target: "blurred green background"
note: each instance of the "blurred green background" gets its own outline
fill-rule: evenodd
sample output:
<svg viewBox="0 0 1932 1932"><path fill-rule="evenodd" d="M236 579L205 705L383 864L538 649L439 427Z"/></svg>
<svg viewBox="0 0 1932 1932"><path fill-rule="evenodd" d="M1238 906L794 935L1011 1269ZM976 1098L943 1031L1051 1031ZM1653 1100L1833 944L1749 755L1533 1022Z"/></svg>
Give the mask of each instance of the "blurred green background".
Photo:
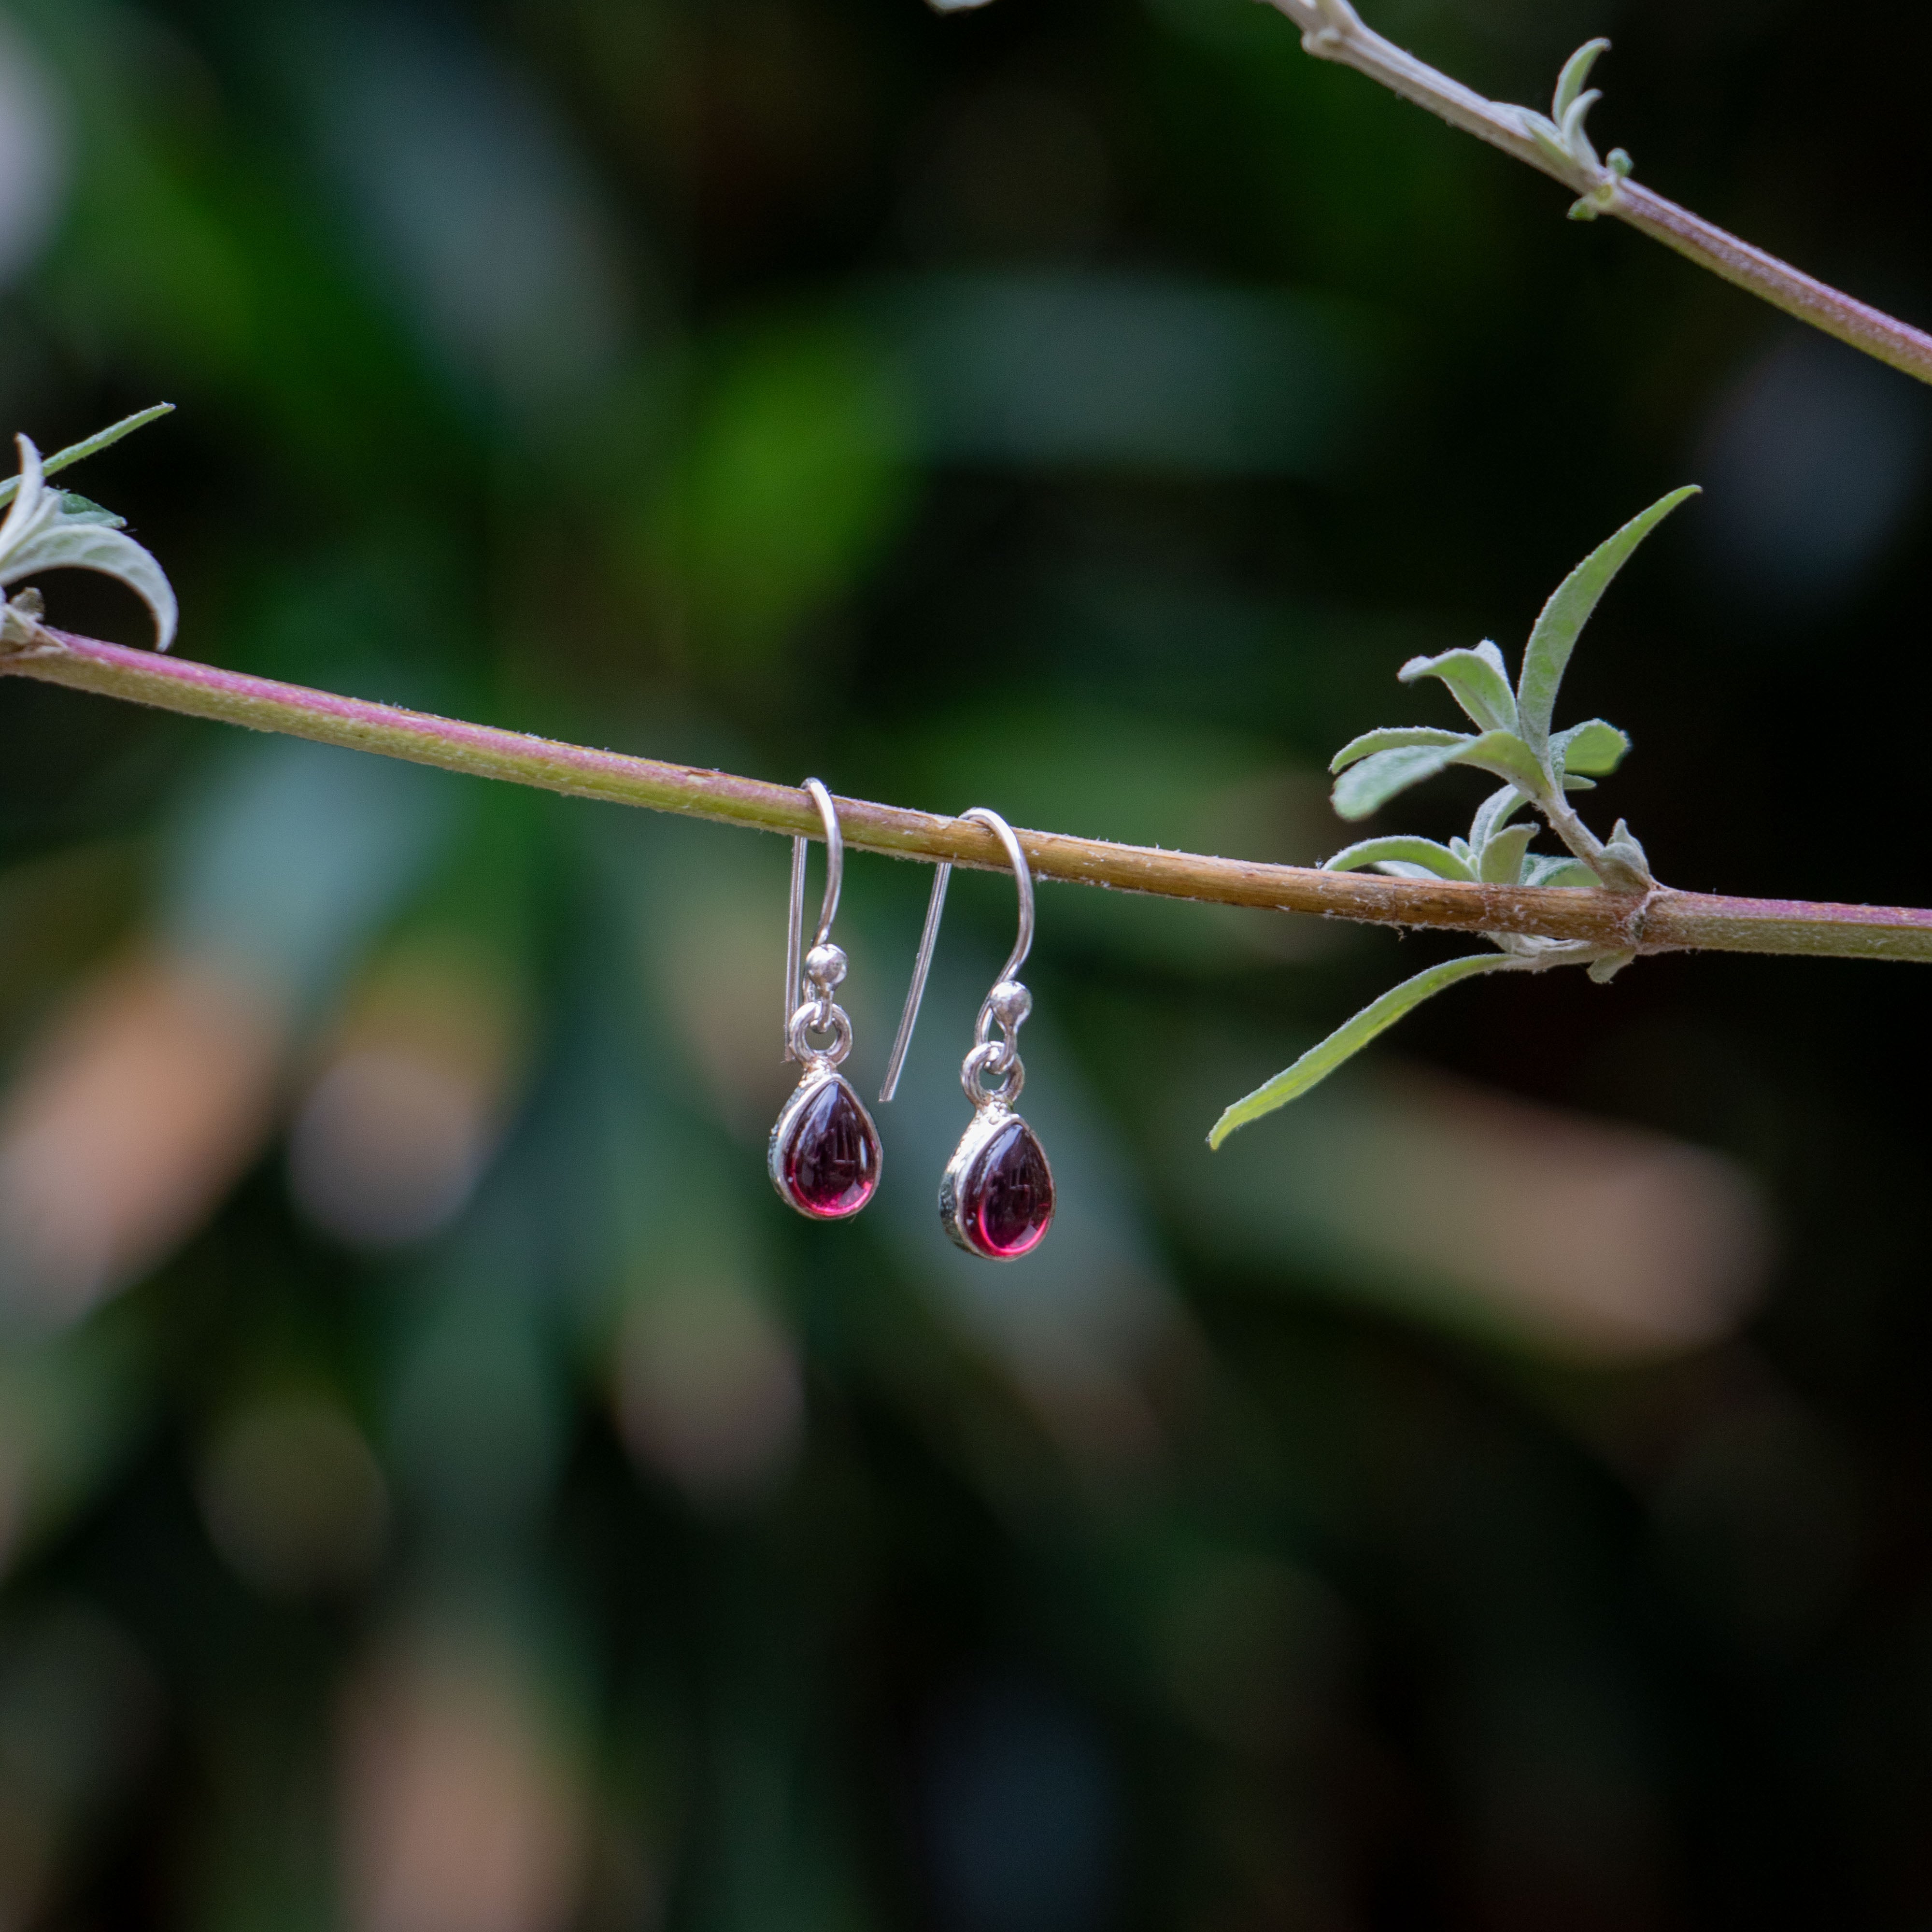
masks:
<svg viewBox="0 0 1932 1932"><path fill-rule="evenodd" d="M962 874L873 1209L838 1229L788 1216L762 1172L776 1106L784 842L481 784L8 682L0 726L0 1928L764 1932L1932 1927L1932 1509L1919 976L1904 968L1708 958L1456 992L1314 1098L1207 1155L1215 1114L1441 943L1046 887L1026 1102L1058 1171L1061 1220L1036 1258L988 1269L946 1246L932 1192L964 1114L955 1070L1012 927L1010 884ZM1336 69L1249 0L1020 0L946 20L908 0L12 0L0 14L0 423L52 448L160 396L181 409L80 479L134 521L182 592L186 656L586 742L1058 830L1306 862L1342 844L1319 772L1346 737L1444 708L1391 682L1409 652L1522 635L1566 568L1670 485L1708 486L1622 580L1579 655L1573 703L1627 726L1638 754L1602 797L1682 886L1922 902L1911 718L1925 706L1926 396L1612 226L1568 226L1558 190ZM1538 102L1576 42L1614 33L1598 127L1654 184L1861 293L1926 318L1925 8L1846 0L1829 33L1786 0L1380 0L1372 22L1496 97ZM842 920L862 1088L880 1072L930 874L856 854ZM140 642L133 599L72 575L46 585L55 622ZM1484 788L1472 775L1408 800L1389 826L1444 833Z"/></svg>

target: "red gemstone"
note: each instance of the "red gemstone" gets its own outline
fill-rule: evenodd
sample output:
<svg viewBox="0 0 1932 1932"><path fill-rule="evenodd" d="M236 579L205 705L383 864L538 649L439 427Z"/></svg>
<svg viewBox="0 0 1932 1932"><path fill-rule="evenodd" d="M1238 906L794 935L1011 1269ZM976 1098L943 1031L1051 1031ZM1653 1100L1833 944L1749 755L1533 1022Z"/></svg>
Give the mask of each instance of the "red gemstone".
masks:
<svg viewBox="0 0 1932 1932"><path fill-rule="evenodd" d="M960 1220L981 1252L998 1260L1017 1258L1036 1247L1047 1232L1054 1211L1054 1184L1048 1162L1036 1137L1023 1120L1015 1118L994 1136L975 1163L962 1191Z"/></svg>
<svg viewBox="0 0 1932 1932"><path fill-rule="evenodd" d="M838 1076L825 1081L798 1111L781 1154L783 1190L794 1206L816 1219L833 1220L847 1217L863 1208L877 1187L881 1161L880 1144L874 1125L848 1083Z"/></svg>

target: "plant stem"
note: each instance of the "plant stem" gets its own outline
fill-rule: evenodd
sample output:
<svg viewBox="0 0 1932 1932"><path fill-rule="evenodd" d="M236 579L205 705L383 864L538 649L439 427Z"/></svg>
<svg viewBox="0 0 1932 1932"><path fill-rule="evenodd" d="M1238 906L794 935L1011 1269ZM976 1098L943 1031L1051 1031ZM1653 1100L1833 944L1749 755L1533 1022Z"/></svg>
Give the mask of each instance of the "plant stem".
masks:
<svg viewBox="0 0 1932 1932"><path fill-rule="evenodd" d="M1280 910L1390 926L1535 937L1594 949L1602 956L1700 950L1932 962L1932 910L1720 898L1658 889L1646 896L1402 880L1268 864L1024 831L1018 835L1037 877L1200 902ZM788 835L822 836L817 810L804 790L731 775L581 747L278 682L40 628L35 644L0 652L0 675L21 676L181 713L438 766L453 772ZM848 846L901 857L1004 871L1006 862L995 836L978 824L860 800L839 799L837 808Z"/></svg>
<svg viewBox="0 0 1932 1932"><path fill-rule="evenodd" d="M1932 382L1932 337L1807 274L1633 181L1619 183L1607 212L1730 282L1790 314L1921 381Z"/></svg>
<svg viewBox="0 0 1932 1932"><path fill-rule="evenodd" d="M1635 182L1576 158L1561 158L1534 137L1519 107L1492 101L1410 55L1366 26L1346 0L1270 0L1302 32L1304 44L1310 54L1353 68L1408 99L1562 183L1579 196L1578 213L1609 214L1638 229L1732 284L1917 380L1932 383L1932 337L1840 292Z"/></svg>
<svg viewBox="0 0 1932 1932"><path fill-rule="evenodd" d="M1602 842L1597 838L1560 792L1532 801L1571 854L1602 875L1606 863L1606 854Z"/></svg>

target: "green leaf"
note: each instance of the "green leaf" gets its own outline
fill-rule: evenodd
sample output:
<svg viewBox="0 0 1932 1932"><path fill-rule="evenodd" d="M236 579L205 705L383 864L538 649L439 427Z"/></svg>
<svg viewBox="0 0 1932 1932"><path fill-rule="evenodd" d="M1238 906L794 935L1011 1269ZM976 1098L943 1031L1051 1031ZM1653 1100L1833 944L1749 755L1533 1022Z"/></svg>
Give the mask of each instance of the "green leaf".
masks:
<svg viewBox="0 0 1932 1932"><path fill-rule="evenodd" d="M1492 794L1478 810L1472 825L1468 844L1477 851L1481 850L1510 818L1528 802L1522 791L1512 784Z"/></svg>
<svg viewBox="0 0 1932 1932"><path fill-rule="evenodd" d="M126 520L83 496L74 492L58 492L60 511L63 520L70 523L89 523L116 530L125 529Z"/></svg>
<svg viewBox="0 0 1932 1932"><path fill-rule="evenodd" d="M1366 818L1398 794L1448 768L1462 740L1446 746L1398 748L1376 752L1347 770L1335 784L1330 797L1334 808L1341 818L1352 821Z"/></svg>
<svg viewBox="0 0 1932 1932"><path fill-rule="evenodd" d="M82 568L112 577L134 590L147 604L156 624L158 650L166 651L178 630L178 612L175 594L158 562L136 542L116 530L85 520L76 523L56 523L20 552L0 559L0 583L11 584L30 574L60 568Z"/></svg>
<svg viewBox="0 0 1932 1932"><path fill-rule="evenodd" d="M1604 844L1605 884L1626 890L1644 890L1655 883L1645 850L1623 820L1618 820L1610 838Z"/></svg>
<svg viewBox="0 0 1932 1932"><path fill-rule="evenodd" d="M1602 97L1600 91L1592 89L1581 95L1572 104L1561 122L1561 132L1574 158L1594 164L1598 158L1584 130L1588 112Z"/></svg>
<svg viewBox="0 0 1932 1932"><path fill-rule="evenodd" d="M1342 872L1404 861L1442 879L1468 882L1476 877L1468 863L1449 848L1420 837L1395 836L1364 841L1344 849L1325 862L1323 870Z"/></svg>
<svg viewBox="0 0 1932 1932"><path fill-rule="evenodd" d="M1612 46L1609 39L1599 38L1582 45L1570 58L1561 72L1553 98L1552 119L1561 127L1583 91L1596 60Z"/></svg>
<svg viewBox="0 0 1932 1932"><path fill-rule="evenodd" d="M1384 728L1362 735L1344 747L1330 762L1330 773L1338 773L1350 766L1381 752L1391 749L1456 746L1472 742L1470 734L1455 733L1435 728Z"/></svg>
<svg viewBox="0 0 1932 1932"><path fill-rule="evenodd" d="M44 463L30 438L17 436L21 466L14 500L0 526L0 586L10 586L26 577L53 568L81 568L112 577L135 590L148 604L156 623L158 650L166 650L177 632L178 616L175 595L158 562L142 548L114 526L118 522L90 504L77 515L68 514L66 494L46 487Z"/></svg>
<svg viewBox="0 0 1932 1932"><path fill-rule="evenodd" d="M1374 752L1343 773L1334 787L1330 797L1334 811L1342 818L1353 821L1368 817L1392 797L1443 770L1454 761L1459 748L1473 741L1452 735L1449 744L1387 749Z"/></svg>
<svg viewBox="0 0 1932 1932"><path fill-rule="evenodd" d="M1208 1136L1210 1148L1218 1149L1232 1133L1304 1094L1423 1001L1460 981L1518 964L1505 955L1492 953L1453 960L1430 968L1385 993L1283 1072L1226 1111Z"/></svg>
<svg viewBox="0 0 1932 1932"><path fill-rule="evenodd" d="M1598 889L1602 884L1596 873L1581 861L1568 854L1551 856L1531 855L1526 865L1522 882L1527 886L1558 888Z"/></svg>
<svg viewBox="0 0 1932 1932"><path fill-rule="evenodd" d="M1556 696L1577 638L1611 581L1642 542L1671 512L1700 490L1690 485L1670 494L1628 524L1588 557L1561 585L1540 614L1526 651L1518 694L1520 728L1526 739L1539 753L1547 746Z"/></svg>
<svg viewBox="0 0 1932 1932"><path fill-rule="evenodd" d="M1352 821L1366 818L1394 796L1454 764L1470 766L1518 782L1534 796L1547 790L1547 782L1530 749L1514 732L1492 731L1473 738L1466 734L1439 733L1425 739L1423 734L1371 734L1370 739L1414 736L1423 742L1371 751L1343 773L1334 788L1330 801L1338 815ZM1340 756L1346 758L1367 740L1358 740Z"/></svg>
<svg viewBox="0 0 1932 1932"><path fill-rule="evenodd" d="M1616 770L1631 746L1628 736L1619 729L1599 718L1568 728L1551 739L1552 762L1557 772L1566 775L1605 776Z"/></svg>
<svg viewBox="0 0 1932 1932"><path fill-rule="evenodd" d="M1564 140L1561 129L1544 116L1528 108L1518 108L1516 112L1519 124L1544 153L1560 168L1568 169L1574 160Z"/></svg>
<svg viewBox="0 0 1932 1932"><path fill-rule="evenodd" d="M1418 657L1406 662L1397 674L1400 680L1407 684L1424 676L1436 676L1445 683L1466 713L1483 729L1514 730L1517 724L1516 705L1501 653L1493 643L1486 642L1476 650L1456 650L1432 657Z"/></svg>
<svg viewBox="0 0 1932 1932"><path fill-rule="evenodd" d="M1484 846L1480 862L1480 878L1485 883L1513 885L1520 883L1526 849L1540 828L1534 824L1512 826L1498 832Z"/></svg>
<svg viewBox="0 0 1932 1932"><path fill-rule="evenodd" d="M1450 761L1484 770L1521 785L1533 796L1540 795L1547 790L1547 782L1536 757L1523 739L1514 731L1489 731L1452 754Z"/></svg>
<svg viewBox="0 0 1932 1932"><path fill-rule="evenodd" d="M163 403L130 416L92 436L44 460L42 468L43 476L52 476L108 448L143 427L173 412L176 406ZM12 502L20 489L20 479L17 477L0 483L0 508Z"/></svg>

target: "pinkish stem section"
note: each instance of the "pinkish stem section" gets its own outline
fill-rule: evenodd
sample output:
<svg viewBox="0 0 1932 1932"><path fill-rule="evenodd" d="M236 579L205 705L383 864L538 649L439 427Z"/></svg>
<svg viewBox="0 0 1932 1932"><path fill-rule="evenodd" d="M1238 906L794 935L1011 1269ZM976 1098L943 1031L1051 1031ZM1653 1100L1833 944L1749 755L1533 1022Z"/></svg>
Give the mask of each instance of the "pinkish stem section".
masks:
<svg viewBox="0 0 1932 1932"><path fill-rule="evenodd" d="M1932 382L1932 336L1814 278L1634 182L1621 183L1608 212L1738 286L1920 381Z"/></svg>
<svg viewBox="0 0 1932 1932"><path fill-rule="evenodd" d="M1538 937L1617 952L1705 950L1932 962L1932 910L1726 898L1660 890L1646 898L1601 892L1402 880L1266 864L1024 831L1018 835L1036 877L1191 901L1312 914L1370 923ZM820 836L817 808L803 790L718 772L580 746L341 696L48 630L41 644L0 654L0 675L18 675L188 715L434 766L456 772L781 833ZM890 855L1004 871L1006 862L994 836L980 825L861 800L836 802L848 844Z"/></svg>

